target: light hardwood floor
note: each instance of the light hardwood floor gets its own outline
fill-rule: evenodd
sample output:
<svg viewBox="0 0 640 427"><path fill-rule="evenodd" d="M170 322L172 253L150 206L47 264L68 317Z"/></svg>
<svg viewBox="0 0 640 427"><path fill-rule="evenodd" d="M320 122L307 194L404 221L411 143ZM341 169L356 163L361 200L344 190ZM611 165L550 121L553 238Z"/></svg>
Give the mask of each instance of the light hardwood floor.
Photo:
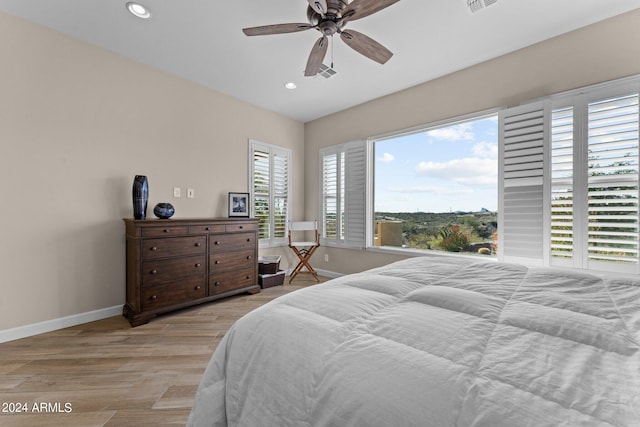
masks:
<svg viewBox="0 0 640 427"><path fill-rule="evenodd" d="M291 285L286 278L284 285L268 288L255 295L241 295L161 316L142 326L131 328L124 316L118 316L36 336L0 344L0 426L180 426L186 423L200 379L215 348L232 323L246 313L279 296L317 283L309 276L299 276ZM18 406L27 412L11 414L3 411L16 411Z"/></svg>

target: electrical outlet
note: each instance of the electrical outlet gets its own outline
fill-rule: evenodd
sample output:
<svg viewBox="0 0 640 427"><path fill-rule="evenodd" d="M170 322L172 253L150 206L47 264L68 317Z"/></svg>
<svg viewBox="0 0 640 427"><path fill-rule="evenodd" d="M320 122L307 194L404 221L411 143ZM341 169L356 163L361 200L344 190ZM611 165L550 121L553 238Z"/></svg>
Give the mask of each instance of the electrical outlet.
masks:
<svg viewBox="0 0 640 427"><path fill-rule="evenodd" d="M195 197L194 190L195 189L187 189L187 198L193 198Z"/></svg>
<svg viewBox="0 0 640 427"><path fill-rule="evenodd" d="M324 260L325 262L329 262L329 256L328 254L324 254Z"/></svg>
<svg viewBox="0 0 640 427"><path fill-rule="evenodd" d="M176 198L180 198L181 196L181 189L178 187L174 187L173 192L173 197Z"/></svg>

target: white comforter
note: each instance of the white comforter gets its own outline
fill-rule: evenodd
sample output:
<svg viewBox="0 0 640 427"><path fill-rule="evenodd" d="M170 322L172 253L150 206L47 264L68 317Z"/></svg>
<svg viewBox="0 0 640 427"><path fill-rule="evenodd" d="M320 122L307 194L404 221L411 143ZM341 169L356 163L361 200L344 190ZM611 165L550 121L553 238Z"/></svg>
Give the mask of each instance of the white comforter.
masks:
<svg viewBox="0 0 640 427"><path fill-rule="evenodd" d="M190 426L367 426L554 426L640 426L640 280L604 280L592 275L498 263L475 263L460 259L421 257L338 279L291 293L255 310L235 323L218 347L201 382L189 421Z"/></svg>

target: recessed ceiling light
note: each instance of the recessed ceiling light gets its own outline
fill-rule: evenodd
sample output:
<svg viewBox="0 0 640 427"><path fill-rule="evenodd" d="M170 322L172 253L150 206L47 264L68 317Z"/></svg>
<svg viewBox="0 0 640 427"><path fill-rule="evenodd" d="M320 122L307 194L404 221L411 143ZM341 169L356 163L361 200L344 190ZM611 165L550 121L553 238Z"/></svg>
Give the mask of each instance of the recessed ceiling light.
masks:
<svg viewBox="0 0 640 427"><path fill-rule="evenodd" d="M128 2L126 6L130 13L131 13L137 17L145 19L150 18L151 14L147 8L137 3L133 2Z"/></svg>
<svg viewBox="0 0 640 427"><path fill-rule="evenodd" d="M297 88L297 86L296 84L292 82L289 82L285 84L285 88L292 90Z"/></svg>

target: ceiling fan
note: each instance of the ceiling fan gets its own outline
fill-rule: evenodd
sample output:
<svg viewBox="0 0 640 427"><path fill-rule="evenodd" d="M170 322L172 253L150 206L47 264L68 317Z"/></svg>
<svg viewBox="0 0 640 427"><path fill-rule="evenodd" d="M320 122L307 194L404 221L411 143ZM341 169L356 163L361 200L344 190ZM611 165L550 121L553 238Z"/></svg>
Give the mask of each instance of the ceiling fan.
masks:
<svg viewBox="0 0 640 427"><path fill-rule="evenodd" d="M328 37L338 33L343 41L350 47L366 57L381 64L386 63L391 57L393 53L379 43L362 33L352 30L343 30L344 26L350 21L362 18L377 12L399 1L400 0L352 0L349 4L348 0L307 0L309 4L307 11L307 18L310 23L290 23L244 28L243 32L248 36L268 35L290 33L314 29L318 30L322 35L313 46L307 62L304 76L315 76L318 72L325 57L328 46Z"/></svg>

